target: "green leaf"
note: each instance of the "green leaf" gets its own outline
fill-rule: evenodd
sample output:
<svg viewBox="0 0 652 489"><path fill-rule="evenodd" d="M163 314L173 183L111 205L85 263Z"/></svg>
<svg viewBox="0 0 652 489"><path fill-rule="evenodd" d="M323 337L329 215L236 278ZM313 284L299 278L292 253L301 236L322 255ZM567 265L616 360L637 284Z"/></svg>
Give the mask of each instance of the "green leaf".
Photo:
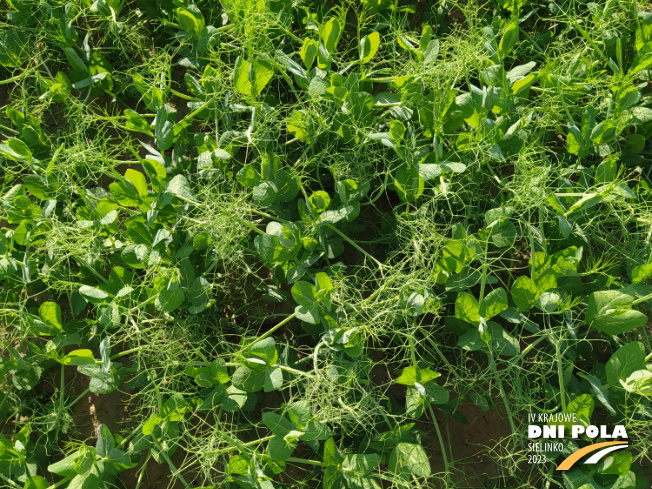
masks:
<svg viewBox="0 0 652 489"><path fill-rule="evenodd" d="M652 396L652 372L646 369L642 369L634 372L625 380L620 380L621 386L627 391L648 398Z"/></svg>
<svg viewBox="0 0 652 489"><path fill-rule="evenodd" d="M307 70L310 70L317 56L319 44L318 42L307 37L304 41L299 53L300 56Z"/></svg>
<svg viewBox="0 0 652 489"><path fill-rule="evenodd" d="M86 64L82 59L72 47L64 47L64 53L69 62L74 69L81 72L85 73L90 74L89 69Z"/></svg>
<svg viewBox="0 0 652 489"><path fill-rule="evenodd" d="M290 457L297 445L296 441L292 442L287 442L283 436L278 436L278 435L271 439L268 446L268 451L273 460L278 462L282 462L286 460Z"/></svg>
<svg viewBox="0 0 652 489"><path fill-rule="evenodd" d="M407 169L402 167L397 170L394 181L394 185L400 199L404 202L413 202L424 193L424 179L419 174L418 167L414 167Z"/></svg>
<svg viewBox="0 0 652 489"><path fill-rule="evenodd" d="M261 390L264 388L266 381L266 369L255 371L245 366L241 366L237 368L232 377L233 386L246 392L256 392Z"/></svg>
<svg viewBox="0 0 652 489"><path fill-rule="evenodd" d="M156 145L159 151L166 151L174 144L174 127L172 122L168 118L168 112L166 106L162 106L158 108L154 124L155 124L155 129L154 133L156 140Z"/></svg>
<svg viewBox="0 0 652 489"><path fill-rule="evenodd" d="M269 337L257 342L253 346L249 347L250 354L264 361L266 365L270 366L275 364L278 357L275 341L273 338Z"/></svg>
<svg viewBox="0 0 652 489"><path fill-rule="evenodd" d="M639 342L631 342L619 348L611 357L606 364L606 373L609 386L617 385L620 379L626 380L635 370L645 369L645 349L643 344Z"/></svg>
<svg viewBox="0 0 652 489"><path fill-rule="evenodd" d="M51 328L51 334L53 335L63 331L63 327L62 314L59 305L54 302L44 302L39 308L39 316L44 323Z"/></svg>
<svg viewBox="0 0 652 489"><path fill-rule="evenodd" d="M596 168L595 179L596 183L600 184L604 184L612 182L615 178L617 173L617 163L616 159L612 158L607 158Z"/></svg>
<svg viewBox="0 0 652 489"><path fill-rule="evenodd" d="M364 64L368 63L374 57L378 50L380 45L380 36L378 32L374 31L368 35L363 37L360 42L360 55L361 63Z"/></svg>
<svg viewBox="0 0 652 489"><path fill-rule="evenodd" d="M85 285L84 285L79 288L79 293L83 296L89 301L93 303L98 303L103 301L109 297L107 293L97 288Z"/></svg>
<svg viewBox="0 0 652 489"><path fill-rule="evenodd" d="M492 242L498 247L510 247L514 242L517 236L517 231L513 223L509 220L504 222L500 225L496 227L492 228L491 237Z"/></svg>
<svg viewBox="0 0 652 489"><path fill-rule="evenodd" d="M300 305L306 307L313 307L316 301L315 297L316 291L315 287L311 284L303 281L298 281L292 286L291 293L295 301Z"/></svg>
<svg viewBox="0 0 652 489"><path fill-rule="evenodd" d="M52 473L66 477L73 477L76 473L75 468L77 460L80 458L81 453L78 449L76 451L67 456L63 459L55 463L48 466L47 470Z"/></svg>
<svg viewBox="0 0 652 489"><path fill-rule="evenodd" d="M64 357L62 361L63 365L86 365L95 364L95 360L94 355L92 351L88 349L77 349L69 353Z"/></svg>
<svg viewBox="0 0 652 489"><path fill-rule="evenodd" d="M229 413L233 413L241 409L245 405L248 396L246 392L239 389L233 385L226 389L226 396L222 402L221 406L224 411Z"/></svg>
<svg viewBox="0 0 652 489"><path fill-rule="evenodd" d="M610 121L604 121L593 128L590 135L590 139L597 145L605 144L613 140L616 136L615 131L615 125Z"/></svg>
<svg viewBox="0 0 652 489"><path fill-rule="evenodd" d="M338 42L342 33L342 27L340 21L336 18L332 18L326 22L322 30L322 39L325 47L329 54L331 54L334 52Z"/></svg>
<svg viewBox="0 0 652 489"><path fill-rule="evenodd" d="M121 181L123 180L109 184L109 190L119 204L126 207L137 207L140 202L138 191L130 181Z"/></svg>
<svg viewBox="0 0 652 489"><path fill-rule="evenodd" d="M499 288L493 290L485 297L480 305L479 314L481 318L482 316L486 321L492 318L509 307L508 303L507 294L503 288Z"/></svg>
<svg viewBox="0 0 652 489"><path fill-rule="evenodd" d="M578 420L582 420L586 422L590 422L590 419L593 412L594 406L594 402L592 397L588 394L582 394L571 401L567 406L566 413L572 413L577 414Z"/></svg>
<svg viewBox="0 0 652 489"><path fill-rule="evenodd" d="M324 191L316 191L308 199L312 207L316 212L320 213L326 210L330 204L331 200L329 195Z"/></svg>
<svg viewBox="0 0 652 489"><path fill-rule="evenodd" d="M133 184L140 197L148 196L148 185L144 174L138 171L131 169L127 169L124 176L128 180Z"/></svg>
<svg viewBox="0 0 652 489"><path fill-rule="evenodd" d="M24 489L48 489L50 486L49 482L43 477L36 475L38 476L31 476L25 483Z"/></svg>
<svg viewBox="0 0 652 489"><path fill-rule="evenodd" d="M430 462L424 448L420 445L408 443L399 443L393 450L390 455L388 463L388 469L399 477L408 478L412 475L425 478L429 477L431 474Z"/></svg>
<svg viewBox="0 0 652 489"><path fill-rule="evenodd" d="M629 87L622 90L618 93L617 99L617 103L620 110L625 110L633 106L638 100L640 95L639 93L639 89L635 87Z"/></svg>
<svg viewBox="0 0 652 489"><path fill-rule="evenodd" d="M460 292L457 297L455 304L455 317L472 324L477 324L480 319L480 305L473 295L467 292Z"/></svg>
<svg viewBox="0 0 652 489"><path fill-rule="evenodd" d="M264 392L269 392L280 389L283 383L283 376L281 368L277 366L267 368L265 373Z"/></svg>
<svg viewBox="0 0 652 489"><path fill-rule="evenodd" d="M526 276L520 276L514 283L511 290L512 298L517 307L522 311L526 311L533 307L539 295L537 287L533 280Z"/></svg>
<svg viewBox="0 0 652 489"><path fill-rule="evenodd" d="M634 62L627 75L630 76L644 70L649 69L652 65L652 52L647 52L641 56L637 57Z"/></svg>
<svg viewBox="0 0 652 489"><path fill-rule="evenodd" d="M192 10L181 8L177 8L177 16L182 29L190 34L198 40L205 26L205 22L203 16L199 10L194 5Z"/></svg>
<svg viewBox="0 0 652 489"><path fill-rule="evenodd" d="M497 354L508 357L512 357L516 355L520 352L520 346L517 339L498 324L490 320L487 324L487 329L486 334L491 338L489 342L492 350ZM457 345L466 350L471 351L479 351L485 348L486 344L478 329L473 328L462 335L459 339Z"/></svg>
<svg viewBox="0 0 652 489"><path fill-rule="evenodd" d="M648 279L652 274L652 263L650 263L645 265L637 266L632 270L631 276L633 284L639 284Z"/></svg>
<svg viewBox="0 0 652 489"><path fill-rule="evenodd" d="M518 40L518 36L519 30L518 24L515 22L509 24L500 40L499 49L503 56L507 56L512 50L516 44Z"/></svg>
<svg viewBox="0 0 652 489"><path fill-rule="evenodd" d="M594 292L589 296L586 314L586 321L592 327L611 335L617 335L645 325L647 321L647 316L641 312L631 309L631 304L634 299L634 297L617 290L602 291Z"/></svg>
<svg viewBox="0 0 652 489"><path fill-rule="evenodd" d="M234 85L237 92L247 96L258 96L272 78L274 74L273 66L266 60L255 58L252 63L239 57L235 64L234 75Z"/></svg>
<svg viewBox="0 0 652 489"><path fill-rule="evenodd" d="M169 182L159 204L161 208L171 201L174 196L182 200L193 202L194 200L188 181L184 175L175 175Z"/></svg>
<svg viewBox="0 0 652 489"><path fill-rule="evenodd" d="M295 313L297 318L308 323L313 324L320 324L320 311L319 307L315 306L311 307L305 306L299 306L295 307Z"/></svg>
<svg viewBox="0 0 652 489"><path fill-rule="evenodd" d="M166 289L160 292L155 302L157 308L166 312L172 312L181 306L181 305L185 299L185 295L182 289L178 287L174 287L176 288Z"/></svg>
<svg viewBox="0 0 652 489"><path fill-rule="evenodd" d="M5 144L0 144L0 153L13 160L32 162L32 153L28 146L21 140L16 138L9 138Z"/></svg>

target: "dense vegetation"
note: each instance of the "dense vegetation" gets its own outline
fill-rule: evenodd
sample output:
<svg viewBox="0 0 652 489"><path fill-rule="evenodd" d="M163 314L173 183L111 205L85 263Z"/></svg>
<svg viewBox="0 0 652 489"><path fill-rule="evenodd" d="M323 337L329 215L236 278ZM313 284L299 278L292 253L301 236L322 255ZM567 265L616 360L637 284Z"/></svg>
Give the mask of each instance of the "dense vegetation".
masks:
<svg viewBox="0 0 652 489"><path fill-rule="evenodd" d="M0 345L0 486L11 488L318 488L484 488L646 489L652 481L652 349L647 315L652 304L652 145L652 15L648 2L493 0L487 2L370 0L331 3L278 0L8 0L0 3ZM554 471L558 462L591 439L563 439L564 452L546 452L546 463L530 463L527 434L528 413L575 413L582 424L625 425L630 446L593 465L579 464L567 472Z"/></svg>

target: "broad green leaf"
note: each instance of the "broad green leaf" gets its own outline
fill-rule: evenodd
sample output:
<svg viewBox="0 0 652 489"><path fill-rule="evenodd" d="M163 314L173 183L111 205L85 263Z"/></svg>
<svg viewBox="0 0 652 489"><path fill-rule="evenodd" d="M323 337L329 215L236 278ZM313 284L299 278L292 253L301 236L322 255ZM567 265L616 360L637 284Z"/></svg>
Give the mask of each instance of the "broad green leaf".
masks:
<svg viewBox="0 0 652 489"><path fill-rule="evenodd" d="M652 263L650 263L645 265L637 266L632 270L631 276L633 284L639 284L648 279L652 274Z"/></svg>
<svg viewBox="0 0 652 489"><path fill-rule="evenodd" d="M646 369L641 369L634 372L628 376L626 380L620 380L620 384L626 391L643 396L648 398L652 396L652 372Z"/></svg>
<svg viewBox="0 0 652 489"><path fill-rule="evenodd" d="M498 324L490 320L487 324L487 329L486 334L491 338L489 343L493 352L501 356L512 357L516 355L520 352L520 346L517 339ZM471 351L479 351L485 349L486 343L480 334L479 329L472 328L461 336L458 341L457 345L466 350Z"/></svg>
<svg viewBox="0 0 652 489"><path fill-rule="evenodd" d="M0 144L0 153L13 160L32 162L32 153L28 146L21 140L16 138L9 138L6 142L6 144Z"/></svg>
<svg viewBox="0 0 652 489"><path fill-rule="evenodd" d="M592 397L588 394L582 394L574 399L568 404L565 412L577 414L578 421L581 419L586 422L590 422L594 407L594 402Z"/></svg>
<svg viewBox="0 0 652 489"><path fill-rule="evenodd" d="M294 442L290 442L286 441L284 437L277 435L270 441L268 447L268 451L273 460L278 462L282 462L286 460L290 457L297 445L296 441Z"/></svg>
<svg viewBox="0 0 652 489"><path fill-rule="evenodd" d="M620 91L617 96L617 100L618 106L621 110L625 110L633 106L638 100L640 95L639 93L639 89L635 87L629 87Z"/></svg>
<svg viewBox="0 0 652 489"><path fill-rule="evenodd" d="M283 376L281 368L277 366L272 367L268 367L265 373L264 392L269 392L280 389L283 383Z"/></svg>
<svg viewBox="0 0 652 489"><path fill-rule="evenodd" d="M316 212L320 213L326 210L330 204L331 200L329 194L322 190L314 192L309 198L309 201L312 207Z"/></svg>
<svg viewBox="0 0 652 489"><path fill-rule="evenodd" d="M331 291L333 288L333 286L329 276L324 272L319 272L315 274L315 279L317 287L315 288L319 291Z"/></svg>
<svg viewBox="0 0 652 489"><path fill-rule="evenodd" d="M246 392L239 389L234 385L231 385L226 391L226 396L222 402L221 406L224 411L229 413L233 413L241 409L245 405L248 396Z"/></svg>
<svg viewBox="0 0 652 489"><path fill-rule="evenodd" d="M266 370L264 369L255 371L245 366L241 366L237 368L232 377L233 386L245 392L256 392L261 390L264 388L266 380Z"/></svg>
<svg viewBox="0 0 652 489"><path fill-rule="evenodd" d="M634 61L633 66L629 69L628 75L630 76L644 70L646 70L652 67L652 52L648 52L638 57Z"/></svg>
<svg viewBox="0 0 652 489"><path fill-rule="evenodd" d="M498 247L507 247L512 246L517 236L517 232L516 228L513 223L509 219L498 226L492 228L491 233L491 239L494 244Z"/></svg>
<svg viewBox="0 0 652 489"><path fill-rule="evenodd" d="M507 294L503 288L498 288L493 290L485 297L480 305L479 316L487 320L492 318L509 307L508 303Z"/></svg>
<svg viewBox="0 0 652 489"><path fill-rule="evenodd" d="M86 63L77 53L72 47L64 47L64 53L73 68L78 71L85 73L90 74L89 68L87 67Z"/></svg>
<svg viewBox="0 0 652 489"><path fill-rule="evenodd" d="M607 158L596 168L595 179L596 183L603 184L610 183L615 179L617 172L617 163L616 159L611 158Z"/></svg>
<svg viewBox="0 0 652 489"><path fill-rule="evenodd" d="M408 169L402 167L397 170L394 181L395 188L400 198L404 202L413 202L424 193L424 179L419 175L418 168L415 167Z"/></svg>
<svg viewBox="0 0 652 489"><path fill-rule="evenodd" d="M645 325L647 321L647 316L641 312L631 309L631 304L634 299L634 297L617 290L602 291L594 292L589 296L586 314L586 321L592 327L611 335L620 334Z"/></svg>
<svg viewBox="0 0 652 489"><path fill-rule="evenodd" d="M275 341L272 337L269 337L257 342L252 346L248 348L249 353L254 356L264 361L266 365L270 366L275 364L278 357Z"/></svg>
<svg viewBox="0 0 652 489"><path fill-rule="evenodd" d="M374 57L378 50L380 45L380 36L378 32L374 31L368 35L363 37L360 42L360 55L361 63L364 64L368 63Z"/></svg>
<svg viewBox="0 0 652 489"><path fill-rule="evenodd" d="M608 361L606 365L606 373L609 386L617 385L620 379L625 379L635 371L645 368L645 349L643 344L639 342L630 342L617 350Z"/></svg>
<svg viewBox="0 0 652 489"><path fill-rule="evenodd" d="M126 207L137 207L140 202L139 194L137 190L130 181L120 181L109 184L109 190L119 204Z"/></svg>
<svg viewBox="0 0 652 489"><path fill-rule="evenodd" d="M514 95L520 95L527 90L536 82L538 78L538 74L534 73L522 78L515 81L512 86L512 91Z"/></svg>
<svg viewBox="0 0 652 489"><path fill-rule="evenodd" d="M297 318L308 323L313 324L320 324L320 311L319 307L315 306L311 307L299 305L295 309L295 313Z"/></svg>
<svg viewBox="0 0 652 489"><path fill-rule="evenodd" d="M44 478L40 476L36 475L37 476L31 476L25 483L24 489L48 489L50 486L49 482Z"/></svg>
<svg viewBox="0 0 652 489"><path fill-rule="evenodd" d="M180 307L185 299L185 295L182 289L178 287L172 288L161 291L155 301L155 304L157 308L166 312L172 312Z"/></svg>
<svg viewBox="0 0 652 489"><path fill-rule="evenodd" d="M299 54L307 70L310 70L317 56L319 44L318 42L307 37L304 41Z"/></svg>
<svg viewBox="0 0 652 489"><path fill-rule="evenodd" d="M148 185L145 176L141 172L131 169L127 169L124 176L128 180L132 183L141 197L144 197L148 195Z"/></svg>
<svg viewBox="0 0 652 489"><path fill-rule="evenodd" d="M334 52L338 42L342 33L342 27L340 21L336 18L332 18L326 22L322 30L322 39L325 47L329 54L331 54Z"/></svg>
<svg viewBox="0 0 652 489"><path fill-rule="evenodd" d="M255 58L252 63L239 57L235 64L234 75L234 85L237 92L247 96L258 96L273 77L274 73L273 67L271 63L261 58Z"/></svg>
<svg viewBox="0 0 652 489"><path fill-rule="evenodd" d="M86 365L95 364L95 360L94 355L92 351L88 349L77 349L69 353L63 358L62 363L65 365Z"/></svg>
<svg viewBox="0 0 652 489"><path fill-rule="evenodd" d="M457 297L455 304L455 317L472 324L477 324L480 319L480 305L473 295L467 292L460 292Z"/></svg>
<svg viewBox="0 0 652 489"><path fill-rule="evenodd" d="M517 23L512 23L508 25L508 26L500 40L499 49L501 53L505 56L509 54L516 44L518 40L519 27Z"/></svg>
<svg viewBox="0 0 652 489"><path fill-rule="evenodd" d="M613 474L621 476L625 476L629 473L633 458L633 454L631 452L623 451L618 451L602 459L598 468L598 472L602 474ZM632 481L634 488L635 486L635 476Z"/></svg>
<svg viewBox="0 0 652 489"><path fill-rule="evenodd" d="M591 141L598 145L604 144L609 142L615 138L615 125L610 121L604 121L594 127L590 135Z"/></svg>
<svg viewBox="0 0 652 489"><path fill-rule="evenodd" d="M66 477L73 477L76 473L75 468L77 464L77 460L79 459L81 454L80 449L72 453L61 460L55 463L48 466L47 470L52 473Z"/></svg>
<svg viewBox="0 0 652 489"><path fill-rule="evenodd" d="M393 450L390 455L388 463L388 469L399 477L408 478L412 475L425 478L429 477L431 474L430 462L424 448L420 445L409 443L399 443Z"/></svg>
<svg viewBox="0 0 652 489"><path fill-rule="evenodd" d="M193 6L192 10L183 8L177 8L177 16L180 24L183 29L198 40L205 26L205 22L200 10Z"/></svg>
<svg viewBox="0 0 652 489"><path fill-rule="evenodd" d="M534 306L536 300L540 294L539 293L536 285L533 280L526 276L519 276L512 286L511 290L512 298L517 307L522 311L528 310Z"/></svg>
<svg viewBox="0 0 652 489"><path fill-rule="evenodd" d="M43 303L39 308L39 316L44 323L51 328L53 334L54 333L63 331L63 327L62 314L59 305L54 302L48 302Z"/></svg>
<svg viewBox="0 0 652 489"><path fill-rule="evenodd" d="M299 281L294 284L291 290L291 293L295 301L300 305L306 307L313 307L316 301L315 296L316 292L315 287L311 284L303 281Z"/></svg>
<svg viewBox="0 0 652 489"><path fill-rule="evenodd" d="M162 207L171 201L174 196L182 200L194 202L194 198L190 189L190 186L185 176L181 175L177 175L171 179L167 186L159 204L160 207Z"/></svg>
<svg viewBox="0 0 652 489"><path fill-rule="evenodd" d="M97 288L85 285L84 285L79 288L79 293L91 302L96 303L101 302L109 297L107 293Z"/></svg>

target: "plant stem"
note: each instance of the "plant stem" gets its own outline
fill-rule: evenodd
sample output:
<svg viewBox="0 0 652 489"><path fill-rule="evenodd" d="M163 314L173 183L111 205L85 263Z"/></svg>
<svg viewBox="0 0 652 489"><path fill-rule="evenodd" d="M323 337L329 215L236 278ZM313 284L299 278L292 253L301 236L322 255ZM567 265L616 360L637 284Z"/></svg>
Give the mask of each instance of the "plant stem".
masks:
<svg viewBox="0 0 652 489"><path fill-rule="evenodd" d="M296 314L297 313L293 313L285 319L273 327L261 336L259 337L251 343L245 346L244 350L249 349L253 346L269 336L274 332L290 321L295 318Z"/></svg>
<svg viewBox="0 0 652 489"><path fill-rule="evenodd" d="M285 461L290 462L314 465L323 467L324 463L319 461L307 459L298 458L294 457L290 457Z"/></svg>
<svg viewBox="0 0 652 489"><path fill-rule="evenodd" d="M562 409L565 413L567 408L566 404L565 393L564 379L562 361L559 345L563 338L557 341L555 346L556 350L557 372L559 381Z"/></svg>
<svg viewBox="0 0 652 489"><path fill-rule="evenodd" d="M257 445L273 439L276 435L271 435L266 437L246 443L244 443L237 447L234 446L227 448L214 451L203 452L207 455L219 455L232 452L240 449L243 447L247 447Z"/></svg>
<svg viewBox="0 0 652 489"><path fill-rule="evenodd" d="M382 274L382 272L384 265L374 257L368 253L347 236L336 228L336 227L329 223L325 225L332 230L355 248L377 264Z"/></svg>
<svg viewBox="0 0 652 489"><path fill-rule="evenodd" d="M447 485L450 485L450 468L443 438L433 409L430 403L428 401L428 409L432 419L433 424L435 428L440 447L442 453L442 457L446 474Z"/></svg>
<svg viewBox="0 0 652 489"><path fill-rule="evenodd" d="M159 442L156 438L153 438L155 444L157 448L161 454L165 459L169 466L172 471L172 475L179 479L186 489L190 489L190 487L178 470L175 465L169 457L166 451L164 451Z"/></svg>
<svg viewBox="0 0 652 489"><path fill-rule="evenodd" d="M493 353L490 349L488 351L490 363L490 367L492 370L496 379L503 403L505 407L507 416L510 424L511 429L513 434L517 432L512 413L507 398L501 378L498 372Z"/></svg>

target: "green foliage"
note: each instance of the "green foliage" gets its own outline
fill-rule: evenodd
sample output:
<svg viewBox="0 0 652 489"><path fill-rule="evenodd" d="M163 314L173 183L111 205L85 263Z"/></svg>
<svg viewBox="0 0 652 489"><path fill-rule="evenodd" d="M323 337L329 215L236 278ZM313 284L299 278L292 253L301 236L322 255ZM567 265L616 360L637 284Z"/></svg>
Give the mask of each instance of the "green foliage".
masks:
<svg viewBox="0 0 652 489"><path fill-rule="evenodd" d="M641 463L649 457L652 380L649 311L652 304L650 142L652 134L652 15L638 2L531 2L524 0L478 2L351 2L112 0L69 2L13 0L5 2L0 30L0 400L0 480L12 488L145 486L276 488L501 487L590 489L647 487ZM547 464L524 464L526 413L573 413L586 425L603 421L626 426L630 448L562 474ZM477 429L475 409L503 422L466 453L453 440ZM475 455L497 464L496 480L480 481L468 467ZM95 433L87 432L79 415L88 401L96 407ZM170 480L147 482L154 463L169 467Z"/></svg>

